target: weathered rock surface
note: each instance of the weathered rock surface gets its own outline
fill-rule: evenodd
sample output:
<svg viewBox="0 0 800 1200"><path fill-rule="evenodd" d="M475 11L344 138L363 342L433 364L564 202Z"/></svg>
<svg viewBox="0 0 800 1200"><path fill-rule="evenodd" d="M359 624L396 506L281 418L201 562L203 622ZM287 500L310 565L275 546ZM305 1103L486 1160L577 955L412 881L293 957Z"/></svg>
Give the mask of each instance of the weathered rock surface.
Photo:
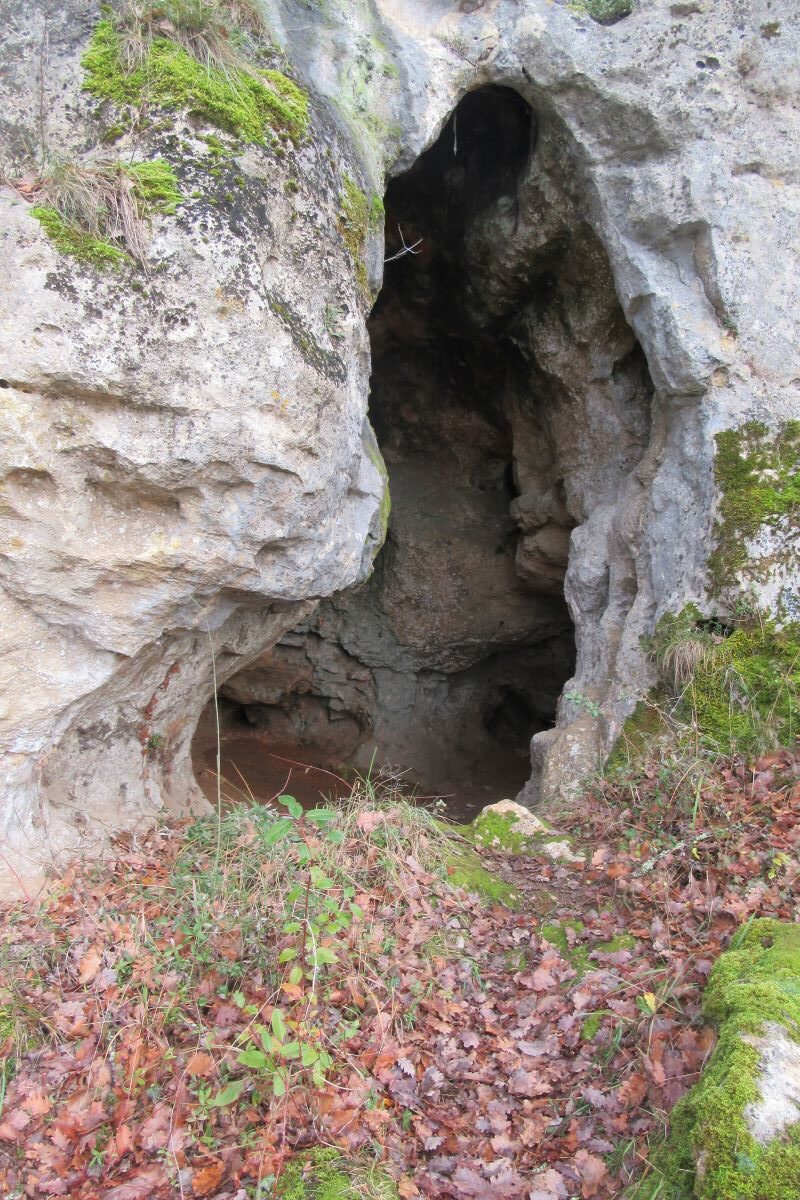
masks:
<svg viewBox="0 0 800 1200"><path fill-rule="evenodd" d="M324 615L337 648L371 667L367 691L382 680L373 737L407 719L407 747L435 712L390 676L402 654L406 683L428 669L450 681L498 648L490 626L499 610L516 631L502 648L524 654L567 629L561 586L575 631L576 669L559 702L557 727L535 738L529 801L566 792L609 746L650 675L639 642L661 614L714 591L706 569L715 514L714 434L752 419L774 426L800 414L798 246L800 98L799 16L790 0L701 0L690 6L644 0L630 17L606 29L558 2L491 0L470 12L447 0L331 0L322 12L296 0L273 0L267 14L290 71L311 92L312 132L301 148L230 148L218 165L203 137L220 131L177 113L113 151L172 162L187 200L174 217L157 219L146 274L105 276L58 253L14 191L0 189L4 281L0 290L2 486L2 828L6 857L23 875L65 848L200 802L187 753L196 718L217 687L305 618L314 602L364 580L381 537L383 480L366 418L369 365L364 278L380 279L380 231L374 230L355 264L341 236L343 176L376 193L433 142L464 93L491 84L513 89L531 105L537 133L523 164L464 224L462 292L454 301L464 337L515 344L525 366L499 404L512 428L497 462L514 463L513 494L477 492L458 454L483 438L444 420L436 436L454 441L436 461L440 527L452 536L452 562L437 531L411 524L429 463L396 440L398 550L353 603L338 600ZM65 153L85 153L103 131L81 86L80 60L100 8L2 2L7 67L0 81L7 174L18 178L41 137ZM787 609L796 580L796 556L774 553L775 538L796 546L796 529L764 534L758 593ZM385 339L417 375L430 307L420 307L423 328ZM369 645L390 626L396 643L388 657ZM442 212L415 236L441 243ZM487 559L501 527L515 553ZM383 611L377 623L356 618L371 595ZM487 522L459 548L478 508ZM466 561L464 594L445 596Z"/></svg>

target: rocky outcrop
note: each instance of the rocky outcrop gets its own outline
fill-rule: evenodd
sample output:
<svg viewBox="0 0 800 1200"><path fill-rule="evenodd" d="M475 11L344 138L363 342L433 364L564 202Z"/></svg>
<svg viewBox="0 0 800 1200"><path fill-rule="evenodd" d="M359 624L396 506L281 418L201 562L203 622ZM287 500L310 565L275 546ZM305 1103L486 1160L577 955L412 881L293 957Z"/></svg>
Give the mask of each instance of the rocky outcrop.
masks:
<svg viewBox="0 0 800 1200"><path fill-rule="evenodd" d="M707 571L715 519L758 549L757 593L785 613L796 576L796 529L774 519L733 526L714 473L716 434L748 424L783 430L800 408L796 247L798 110L797 19L789 2L675 4L653 0L607 27L570 5L492 0L479 7L424 0L331 0L323 9L288 0L266 6L269 38L285 56L262 62L308 93L308 130L278 124L261 143L232 135L190 104L154 104L148 122L125 130L129 109L86 92L82 59L101 13L68 0L60 7L3 0L7 69L1 81L8 187L0 193L6 279L0 292L3 453L2 653L3 853L23 875L63 849L201 802L187 753L196 719L214 691L308 617L313 604L365 579L385 530L384 474L366 418L370 361L365 319L381 275L380 197L386 176L399 178L449 128L453 161L442 165L450 210L431 202L407 217L424 253L393 264L405 280L374 313L376 425L395 489L395 546L355 600L336 598L313 633L369 671L357 686L376 699L371 738L411 720L396 748L413 745L435 714L405 684L421 679L448 699L458 674L501 659L492 687L513 691L543 725L559 693L556 727L536 734L529 801L568 791L610 746L651 671L639 643L661 615L692 601L725 605L749 580ZM63 252L31 214L28 185L42 147L82 161L97 146L118 161L163 159L173 170L183 200L172 215L155 215L145 266L104 272ZM452 115L463 95L484 88L510 89L531 114L524 147L505 117L498 127L495 176L465 190ZM469 400L456 372L447 380L426 362L429 335L468 347ZM412 521L430 481L438 495L429 530ZM434 262L446 266L450 299L425 284ZM477 682L468 703L485 724L488 684ZM550 650L574 626L576 661ZM454 717L453 754L465 740Z"/></svg>

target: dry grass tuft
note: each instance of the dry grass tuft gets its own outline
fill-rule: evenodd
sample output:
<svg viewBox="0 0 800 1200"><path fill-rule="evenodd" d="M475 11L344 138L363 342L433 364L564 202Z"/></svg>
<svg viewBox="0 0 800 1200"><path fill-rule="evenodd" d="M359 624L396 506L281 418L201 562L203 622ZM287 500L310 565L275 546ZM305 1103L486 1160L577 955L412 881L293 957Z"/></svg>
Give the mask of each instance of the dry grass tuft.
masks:
<svg viewBox="0 0 800 1200"><path fill-rule="evenodd" d="M53 157L40 178L36 190L36 202L54 209L68 225L100 240L122 243L134 259L143 262L148 242L148 232L135 191L135 179L117 163L102 161L83 163Z"/></svg>
<svg viewBox="0 0 800 1200"><path fill-rule="evenodd" d="M243 53L242 34L261 35L265 32L264 16L255 0L159 0L149 3L128 0L116 15L114 24L119 35L119 54L123 69L130 74L143 66L156 39L166 38L176 43L207 70L214 69L231 72L251 69Z"/></svg>
<svg viewBox="0 0 800 1200"><path fill-rule="evenodd" d="M659 657L659 665L665 680L676 692L680 692L689 685L698 669L709 661L713 645L708 638L696 638L689 637L670 643Z"/></svg>

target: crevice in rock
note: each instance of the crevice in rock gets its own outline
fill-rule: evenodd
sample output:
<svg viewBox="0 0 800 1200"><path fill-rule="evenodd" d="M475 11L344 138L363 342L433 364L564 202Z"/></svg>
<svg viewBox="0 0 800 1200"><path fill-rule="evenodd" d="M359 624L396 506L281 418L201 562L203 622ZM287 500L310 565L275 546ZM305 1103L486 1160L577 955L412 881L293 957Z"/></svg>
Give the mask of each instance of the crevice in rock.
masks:
<svg viewBox="0 0 800 1200"><path fill-rule="evenodd" d="M423 791L455 795L462 813L521 790L530 774L530 739L553 727L563 689L575 670L575 620L579 655L600 657L603 613L630 604L636 589L634 568L609 570L606 518L648 444L651 385L644 356L621 312L607 257L581 205L569 149L548 121L538 122L530 104L510 88L489 85L464 97L432 146L386 190L386 280L369 321L373 365L369 414L389 473L392 509L385 545L366 584L322 603L316 614L224 687L225 721L239 739L250 737L288 757L341 771L344 763L366 769L374 757L406 770ZM597 544L571 539L576 526L584 534L597 525Z"/></svg>

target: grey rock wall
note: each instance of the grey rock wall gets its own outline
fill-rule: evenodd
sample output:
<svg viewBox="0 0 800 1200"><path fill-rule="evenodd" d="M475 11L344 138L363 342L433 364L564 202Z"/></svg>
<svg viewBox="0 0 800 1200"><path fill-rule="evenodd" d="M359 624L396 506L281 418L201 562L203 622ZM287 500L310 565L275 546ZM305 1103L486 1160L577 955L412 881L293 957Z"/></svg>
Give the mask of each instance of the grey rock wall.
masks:
<svg viewBox="0 0 800 1200"><path fill-rule="evenodd" d="M642 0L631 17L605 29L565 4L534 0L490 0L470 13L448 0L331 0L318 8L299 0L272 0L267 13L292 72L311 93L312 134L299 150L238 149L221 176L209 175L205 135L218 132L182 115L113 151L169 159L194 201L155 223L146 276L136 288L59 255L13 190L0 188L3 276L0 297L2 488L0 715L3 855L24 875L56 855L201 801L192 780L187 747L197 717L217 684L247 665L307 614L310 604L365 579L381 536L382 480L365 426L369 365L365 295L340 231L343 175L376 192L432 143L464 93L490 83L513 88L531 104L540 126L540 154L530 211L510 238L499 210L473 231L471 251L491 282L475 300L486 311L524 290L530 258L564 220L600 251L596 270L608 272L626 324L604 335L590 312L572 329L530 323L524 338L541 371L557 374L571 398L552 426L561 457L574 459L566 513L520 452L518 572L542 580L548 563L556 590L568 535L565 593L578 642L575 676L566 689L601 706L597 720L563 697L556 726L533 746L538 778L529 798L565 793L609 746L650 675L638 642L662 613L708 596L707 562L715 512L713 435L752 417L773 425L800 414L797 245L800 124L799 15L792 0L699 0L690 6ZM84 153L98 138L91 102L80 90L80 58L99 8L91 4L2 1L5 68L0 78L4 171L14 179L41 135L44 96L48 137L63 151ZM604 409L610 359L632 345L636 338L653 385L648 430L634 429L635 457L626 456L627 434ZM380 281L381 238L376 230L364 251L371 282ZM760 588L768 600L796 585L790 569ZM598 436L620 452L593 465ZM338 312L335 339L325 311Z"/></svg>

